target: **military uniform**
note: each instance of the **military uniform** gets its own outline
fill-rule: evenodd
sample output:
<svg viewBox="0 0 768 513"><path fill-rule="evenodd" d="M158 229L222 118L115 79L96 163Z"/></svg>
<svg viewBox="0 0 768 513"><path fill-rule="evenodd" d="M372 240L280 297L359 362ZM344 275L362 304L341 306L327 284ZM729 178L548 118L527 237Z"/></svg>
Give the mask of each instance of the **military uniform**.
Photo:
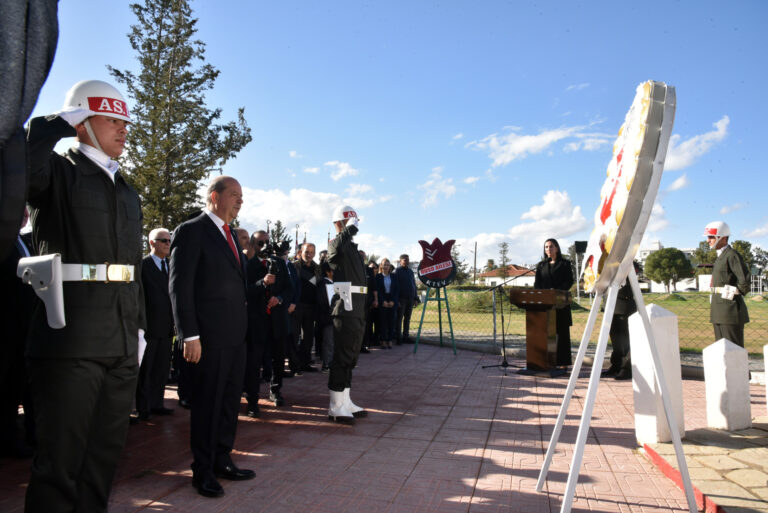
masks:
<svg viewBox="0 0 768 513"><path fill-rule="evenodd" d="M728 245L723 248L713 265L711 286L714 290L711 297L710 320L713 324L716 341L725 338L744 348L744 324L749 322L748 311L742 295L749 293L750 281L749 272L740 254ZM725 285L730 285L738 288L739 292L733 299L724 299L717 290Z"/></svg>
<svg viewBox="0 0 768 513"><path fill-rule="evenodd" d="M332 315L334 330L334 351L330 368L328 388L332 391L341 392L351 387L352 371L357 362L365 329L365 316L366 294L355 293L351 294L353 307L351 311L345 309L343 301L336 299L332 307ZM351 282L352 286L365 287L367 283L364 262L358 251L357 245L351 240L358 231L356 226L348 225L329 243L328 254L328 262L334 272L334 282Z"/></svg>
<svg viewBox="0 0 768 513"><path fill-rule="evenodd" d="M27 353L32 395L35 406L38 444L26 497L26 511L51 513L60 511L91 512L105 511L116 465L125 441L138 370L137 351L137 331L144 326L144 304L140 278L142 255L142 218L139 196L117 172L113 183L107 172L77 149L71 149L64 157L51 150L61 138L75 136L75 131L64 119L52 116L32 119L28 131L30 174L28 193L35 246L41 255L59 253L63 263L84 264L125 264L134 266L133 282L63 282L63 291L66 327L52 330L47 324L45 308L42 302L34 311Z"/></svg>

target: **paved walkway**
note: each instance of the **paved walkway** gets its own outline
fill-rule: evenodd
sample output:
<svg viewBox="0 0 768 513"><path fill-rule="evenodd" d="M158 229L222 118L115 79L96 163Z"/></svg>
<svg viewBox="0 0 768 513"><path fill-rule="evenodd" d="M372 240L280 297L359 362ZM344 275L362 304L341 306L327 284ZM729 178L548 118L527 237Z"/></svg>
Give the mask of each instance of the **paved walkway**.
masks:
<svg viewBox="0 0 768 513"><path fill-rule="evenodd" d="M353 427L328 423L326 376L311 373L285 381L284 394L290 406L277 409L262 401L262 419L240 418L234 460L238 465L256 470L257 479L243 482L222 482L227 493L222 499L204 499L192 489L188 440L188 413L184 410L132 427L111 497L110 512L302 512L355 513L398 512L547 513L559 511L586 389L586 377L580 380L563 433L550 473L550 481L542 493L535 492L535 484L567 380L522 375L482 366L499 363L498 356L462 350L454 356L450 349L421 344L415 356L410 345L361 355L354 382L353 399L372 412ZM626 512L671 512L688 511L683 493L637 449L634 438L632 382L608 379L601 382L573 511ZM0 512L22 511L29 461L0 460ZM704 426L703 381L684 381L688 430ZM753 386L753 412L765 410L762 387ZM176 407L170 390L165 405Z"/></svg>

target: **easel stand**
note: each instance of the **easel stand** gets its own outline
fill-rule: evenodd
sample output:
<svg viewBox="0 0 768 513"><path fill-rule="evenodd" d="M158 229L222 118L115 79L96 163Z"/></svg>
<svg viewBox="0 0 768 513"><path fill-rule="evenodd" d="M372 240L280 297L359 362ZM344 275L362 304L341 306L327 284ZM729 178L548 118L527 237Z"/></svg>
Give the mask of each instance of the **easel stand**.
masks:
<svg viewBox="0 0 768 513"><path fill-rule="evenodd" d="M505 334L505 326L504 309L503 298L504 294L503 289L504 283L501 284L490 289L495 296L496 288L500 291L499 297L500 299L501 321L502 348L501 350L502 362L499 364L482 366L483 369L490 368L501 367L506 375L506 370L510 365L506 357ZM494 324L495 322L495 316L494 318Z"/></svg>
<svg viewBox="0 0 768 513"><path fill-rule="evenodd" d="M609 333L621 280L616 279L609 288L586 398L577 436L574 452L561 508L561 513L570 513L575 490L581 465L604 359ZM653 360L656 383L660 391L665 414L675 448L678 466L681 475L690 513L694 513L698 511L679 434L674 416L655 341L634 268L630 270L628 277L636 304L643 323ZM571 375L535 489L540 492L543 488L550 465L576 384L599 309L603 294L598 293L592 306Z"/></svg>
<svg viewBox="0 0 768 513"><path fill-rule="evenodd" d="M427 287L426 297L424 303L423 308L413 352L417 352L421 332L427 307L430 301L438 301L438 307L439 335L440 347L444 346L443 345L442 304L443 301L445 303L451 338L454 356L457 353L453 330L447 291L445 287L433 288ZM430 298L430 293L434 290L435 294L435 298ZM443 292L443 297L441 297L441 289Z"/></svg>

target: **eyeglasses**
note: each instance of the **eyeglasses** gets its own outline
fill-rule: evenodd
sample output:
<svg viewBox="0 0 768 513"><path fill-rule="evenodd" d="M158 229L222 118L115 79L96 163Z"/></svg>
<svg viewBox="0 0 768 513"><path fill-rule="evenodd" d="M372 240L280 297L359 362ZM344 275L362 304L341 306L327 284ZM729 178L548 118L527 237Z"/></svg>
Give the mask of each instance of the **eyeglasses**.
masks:
<svg viewBox="0 0 768 513"><path fill-rule="evenodd" d="M262 240L256 240L254 244L260 247L265 245L266 243L266 241Z"/></svg>
<svg viewBox="0 0 768 513"><path fill-rule="evenodd" d="M170 243L171 241L171 239L167 238L157 238L159 239L154 239L155 242Z"/></svg>

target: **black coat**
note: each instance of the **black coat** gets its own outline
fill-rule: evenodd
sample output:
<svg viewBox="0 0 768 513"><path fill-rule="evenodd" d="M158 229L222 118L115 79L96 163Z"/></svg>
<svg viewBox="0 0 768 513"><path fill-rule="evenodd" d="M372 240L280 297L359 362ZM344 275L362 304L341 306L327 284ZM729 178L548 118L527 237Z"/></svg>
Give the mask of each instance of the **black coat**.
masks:
<svg viewBox="0 0 768 513"><path fill-rule="evenodd" d="M30 121L28 135L30 176L28 190L34 241L40 255L59 253L63 263L90 264L110 263L133 265L135 269L134 281L125 283L63 282L63 291L66 327L59 329L49 328L43 302L34 310L28 354L33 357L111 357L132 355L137 353L138 329L145 327L144 306L140 276L143 253L142 242L142 213L138 193L117 173L114 183L100 167L76 149L70 149L64 157L51 150L61 138L75 136L75 130L60 117L38 117Z"/></svg>
<svg viewBox="0 0 768 513"><path fill-rule="evenodd" d="M223 348L246 343L247 311L245 269L245 257L241 256L239 264L229 245L217 226L205 212L197 217L180 225L173 233L171 247L169 289L178 338L182 340L193 337L200 337L203 352L207 346ZM233 242L242 256L236 237Z"/></svg>
<svg viewBox="0 0 768 513"><path fill-rule="evenodd" d="M259 322L267 322L271 324L273 335L278 338L285 337L289 332L289 322L287 307L295 294L285 261L276 257L266 258L267 266L257 257L253 257L248 263L248 270L247 277L249 302L253 303L249 309L252 320ZM277 296L282 300L282 304L274 306L267 314L267 298ZM275 276L275 282L267 287L263 282L264 277L270 269Z"/></svg>
<svg viewBox="0 0 768 513"><path fill-rule="evenodd" d="M157 267L151 255L147 255L143 260L141 277L144 291L147 323L146 338L172 338L174 322L168 283L168 276Z"/></svg>
<svg viewBox="0 0 768 513"><path fill-rule="evenodd" d="M550 264L548 260L544 260L537 264L535 277L534 288L543 289L554 289L567 291L572 287L574 280L571 264L569 260L562 258L558 258L554 264ZM572 319L570 305L558 310L557 318L558 330L562 326L568 326L572 325Z"/></svg>

